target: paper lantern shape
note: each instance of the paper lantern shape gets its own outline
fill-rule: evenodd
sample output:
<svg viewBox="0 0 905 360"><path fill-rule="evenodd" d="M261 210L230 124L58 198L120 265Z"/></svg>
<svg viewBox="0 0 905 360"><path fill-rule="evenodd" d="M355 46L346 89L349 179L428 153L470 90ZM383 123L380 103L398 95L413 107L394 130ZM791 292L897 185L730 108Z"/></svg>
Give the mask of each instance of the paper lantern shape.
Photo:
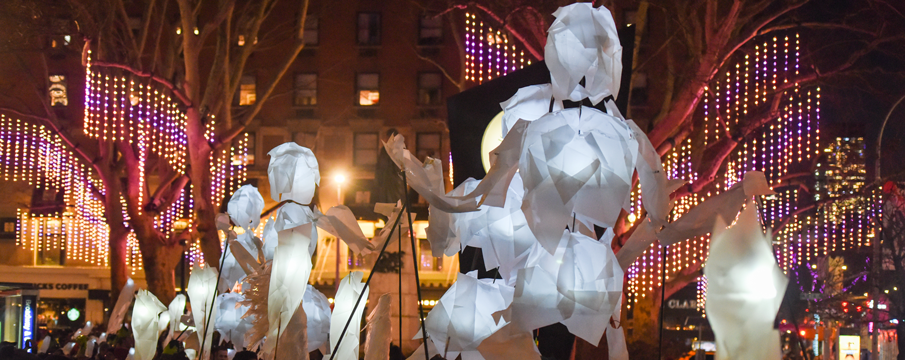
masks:
<svg viewBox="0 0 905 360"><path fill-rule="evenodd" d="M560 322L568 327L570 332L595 345L599 342L621 296L624 274L610 247L612 232L608 232L598 241L581 234L564 231L554 256L536 245L530 254L525 269L519 270L512 307L513 322L520 330L527 331Z"/></svg>
<svg viewBox="0 0 905 360"><path fill-rule="evenodd" d="M622 51L612 14L606 7L593 8L592 3L576 3L568 6L561 7L553 14L556 18L549 29L545 52L545 60L551 75L554 97L559 100L579 101L588 97L594 105L609 95L618 96L622 71ZM586 80L584 86L578 84L582 79Z"/></svg>
<svg viewBox="0 0 905 360"><path fill-rule="evenodd" d="M216 301L214 296L217 292L217 271L210 267L200 267L196 264L193 268L186 289L190 302L192 311L191 312L199 344L204 344L204 349L199 350L203 354L209 354L215 322L212 320L217 318L217 306L211 302ZM208 316L210 316L211 320L208 324Z"/></svg>
<svg viewBox="0 0 905 360"><path fill-rule="evenodd" d="M135 355L135 360L151 360L155 355L159 333L159 325L158 321L161 314L164 314L167 309L155 296L146 290L139 290L136 296L131 319L132 331L134 339Z"/></svg>
<svg viewBox="0 0 905 360"><path fill-rule="evenodd" d="M365 255L369 254L375 250L375 245L368 241L357 222L356 217L348 207L343 205L338 205L331 208L324 214L315 214L317 218L317 227L335 236L345 242L354 253Z"/></svg>
<svg viewBox="0 0 905 360"><path fill-rule="evenodd" d="M249 308L249 306L244 306L238 303L244 300L244 295L236 293L226 293L218 295L217 303L218 308L217 317L214 325L216 330L221 334L220 338L232 342L235 347L240 349L246 347L245 339L245 335L252 326L251 319L243 318L243 316Z"/></svg>
<svg viewBox="0 0 905 360"><path fill-rule="evenodd" d="M130 278L128 278L118 297L117 301L112 311L108 322L107 333L116 333L122 326L123 320L131 304L135 290L135 282Z"/></svg>
<svg viewBox="0 0 905 360"><path fill-rule="evenodd" d="M334 303L334 309L331 317L330 336L330 352L334 349L340 337L344 338L335 353L326 355L325 359L341 360L358 358L359 351L361 318L365 306L362 301L353 312L356 301L360 296L367 300L369 289L364 288L363 273L359 271L354 271L341 280ZM350 317L352 319L347 331L343 335L343 330Z"/></svg>
<svg viewBox="0 0 905 360"><path fill-rule="evenodd" d="M276 247L278 243L278 236L274 226L275 218L271 218L271 220L266 223L262 234L263 240L263 249L264 259L268 261L273 259L274 252Z"/></svg>
<svg viewBox="0 0 905 360"><path fill-rule="evenodd" d="M388 360L390 345L392 341L391 337L392 333L390 316L391 294L384 294L379 297L376 305L367 318L368 324L367 326L368 332L364 350L365 354L364 360Z"/></svg>
<svg viewBox="0 0 905 360"><path fill-rule="evenodd" d="M271 197L275 201L291 200L301 204L309 204L313 198L315 187L319 184L320 178L317 159L311 150L300 146L292 142L288 142L276 147L269 152L271 159L268 169L268 177L271 188Z"/></svg>
<svg viewBox="0 0 905 360"><path fill-rule="evenodd" d="M757 217L757 209L753 201L749 201L735 224L727 229L722 217L717 217L711 240L710 253L704 266L704 273L708 281L705 311L715 335L717 348L716 359L778 359L782 357L779 331L773 327L788 281L774 258L771 237L764 233Z"/></svg>
<svg viewBox="0 0 905 360"><path fill-rule="evenodd" d="M47 335L40 341L39 346L38 352L39 354L43 353L47 353L47 352L52 341L51 336Z"/></svg>
<svg viewBox="0 0 905 360"><path fill-rule="evenodd" d="M493 315L497 312L506 309L512 302L514 289L501 281L494 281L494 279L476 279L477 272L473 271L466 274L460 274L456 281L440 299L438 303L429 313L423 324L431 340L440 352L450 358L455 358L460 354L465 358L473 358L480 359L478 349L482 341L504 326L506 322Z"/></svg>
<svg viewBox="0 0 905 360"><path fill-rule="evenodd" d="M316 231L311 221L303 222L298 218L299 214L287 214L285 205L279 211L275 226L278 231L279 242L274 255L270 279L269 293L267 300L267 312L269 327L263 348L264 354L272 354L276 345L278 334L284 333L294 314L299 307L305 293L312 266L310 245L315 242Z"/></svg>
<svg viewBox="0 0 905 360"><path fill-rule="evenodd" d="M742 181L733 185L729 190L710 198L693 208L677 220L665 226L658 236L662 245L671 245L684 240L704 235L712 229L712 225L717 216L724 216L733 217L738 214L745 200L754 196L775 194L769 186L763 173L758 171L750 171L745 173Z"/></svg>
<svg viewBox="0 0 905 360"><path fill-rule="evenodd" d="M552 253L557 245L562 229L568 226L573 227L573 219L592 229L594 224L609 228L614 226L621 208L626 208L630 193L630 185L638 150L638 142L627 122L592 108L582 107L568 109L547 115L531 123L526 129L518 167L526 190L522 207L530 228L547 251Z"/></svg>
<svg viewBox="0 0 905 360"><path fill-rule="evenodd" d="M227 205L227 211L234 224L251 232L259 225L261 216L264 206L264 200L257 188L251 185L244 185L237 189L233 194Z"/></svg>
<svg viewBox="0 0 905 360"><path fill-rule="evenodd" d="M94 350L96 346L98 338L91 336L86 343L85 348L85 356L89 358L92 358L94 354Z"/></svg>
<svg viewBox="0 0 905 360"><path fill-rule="evenodd" d="M314 224L315 215L311 208L294 203L286 203L278 210L274 222L274 229L277 233L277 239L281 238L280 233L285 230L296 229L304 225L309 224L312 226L306 228L308 232L307 236L310 240L308 251L311 255L315 252L317 244L316 242L318 238L317 232L317 228Z"/></svg>
<svg viewBox="0 0 905 360"><path fill-rule="evenodd" d="M326 353L326 346L328 339L328 334L330 333L331 311L330 305L326 296L309 284L304 296L302 304L307 318L307 332L308 338L307 351L311 352L317 349L322 349L321 353Z"/></svg>
<svg viewBox="0 0 905 360"><path fill-rule="evenodd" d="M167 310L170 319L169 328L169 332L163 343L165 347L176 336L178 336L178 331L180 331L181 319L185 310L186 298L184 294L177 294L169 305Z"/></svg>

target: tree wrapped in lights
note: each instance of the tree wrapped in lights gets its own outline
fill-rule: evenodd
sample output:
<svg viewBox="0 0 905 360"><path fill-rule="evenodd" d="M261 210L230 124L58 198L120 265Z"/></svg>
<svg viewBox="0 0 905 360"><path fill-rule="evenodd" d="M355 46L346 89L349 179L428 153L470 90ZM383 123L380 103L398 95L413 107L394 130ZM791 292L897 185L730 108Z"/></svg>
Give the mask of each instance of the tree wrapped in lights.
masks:
<svg viewBox="0 0 905 360"><path fill-rule="evenodd" d="M4 154L11 159L5 161L4 176L14 180L27 180L38 186L52 185L64 191L68 211L61 214L66 241L58 243L80 259L111 266L113 289L120 289L131 269L144 268L151 292L167 302L175 295L173 270L181 257L184 242L193 261L218 266L222 246L214 219L223 199L245 180L246 139L242 134L244 127L254 120L303 47L303 33L308 1L293 3L268 0L238 6L231 0L204 10L204 19L189 14L198 14L201 4L189 0L169 1L143 1L129 5L120 0L96 2L73 1L62 5L39 1L9 8L14 24L29 35L49 30L40 13L64 6L71 19L52 32L71 34L62 52L80 48L85 77L85 110L80 133L73 133L51 107L53 94L35 91L35 103L43 104L40 114L20 108L7 107L2 125ZM264 40L265 22L273 12L299 12L298 30L275 41L287 43L285 57L253 104L238 111L231 106L247 62L258 48L259 41L236 41L239 37ZM49 51L18 55L23 73L30 75L35 84L45 84L29 64L46 64ZM23 212L23 224L38 234L48 227L33 215ZM139 22L127 17L132 6L141 10ZM44 147L25 148L40 137ZM46 246L25 240L23 247ZM216 48L215 54L202 54L204 48ZM17 39L29 44L33 38Z"/></svg>

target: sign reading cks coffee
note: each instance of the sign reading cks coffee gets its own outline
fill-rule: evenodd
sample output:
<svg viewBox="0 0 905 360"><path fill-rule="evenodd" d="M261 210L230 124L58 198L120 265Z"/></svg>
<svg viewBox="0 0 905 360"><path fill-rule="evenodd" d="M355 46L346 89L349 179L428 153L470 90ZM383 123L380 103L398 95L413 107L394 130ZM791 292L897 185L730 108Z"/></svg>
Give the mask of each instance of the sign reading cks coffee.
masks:
<svg viewBox="0 0 905 360"><path fill-rule="evenodd" d="M32 283L33 287L37 289L44 290L85 290L85 291L89 290L89 284L73 283Z"/></svg>

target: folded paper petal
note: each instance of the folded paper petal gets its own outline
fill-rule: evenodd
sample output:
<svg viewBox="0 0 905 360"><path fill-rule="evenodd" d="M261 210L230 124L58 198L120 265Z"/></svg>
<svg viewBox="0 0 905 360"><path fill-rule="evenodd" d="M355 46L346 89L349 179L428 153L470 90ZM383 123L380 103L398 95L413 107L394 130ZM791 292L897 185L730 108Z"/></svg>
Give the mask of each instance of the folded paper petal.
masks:
<svg viewBox="0 0 905 360"><path fill-rule="evenodd" d="M204 349L200 349L205 355L210 353L211 342L215 322L212 320L217 318L217 307L214 302L217 291L217 271L210 267L200 267L196 264L192 270L186 290L190 301L194 323L199 344L204 344ZM209 314L211 321L207 322Z"/></svg>
<svg viewBox="0 0 905 360"><path fill-rule="evenodd" d="M312 266L311 259L310 244L314 242L311 236L314 227L312 222L307 222L293 228L288 228L278 232L279 243L275 251L270 278L270 284L268 298L268 318L269 328L263 348L264 354L272 354L275 347L278 333L283 333L290 322L295 312L299 307L305 293ZM281 214L277 216L277 228L280 228L280 217L285 207L280 209Z"/></svg>
<svg viewBox="0 0 905 360"><path fill-rule="evenodd" d="M245 334L251 329L252 325L251 319L243 317L250 306L238 304L245 299L242 294L234 293L226 293L218 295L218 314L215 324L215 328L220 334L221 339L230 341L235 347L240 349L246 347L245 338Z"/></svg>
<svg viewBox="0 0 905 360"><path fill-rule="evenodd" d="M108 322L107 333L114 334L122 327L124 318L132 302L135 292L135 282L130 278L128 278L118 297L117 301L112 311Z"/></svg>
<svg viewBox="0 0 905 360"><path fill-rule="evenodd" d="M303 307L307 317L308 353L320 348L322 353L327 353L326 348L329 332L330 334L331 309L327 297L309 284L303 299Z"/></svg>
<svg viewBox="0 0 905 360"><path fill-rule="evenodd" d="M167 308L152 294L146 290L139 290L135 297L135 302L132 313L131 322L132 331L135 344L135 353L134 358L137 360L152 360L156 351L159 334L159 319L161 314L166 314Z"/></svg>
<svg viewBox="0 0 905 360"><path fill-rule="evenodd" d="M320 216L317 220L317 227L339 238L345 242L354 253L365 255L369 254L375 250L375 245L368 241L357 222L355 216L347 206L342 205L338 205L329 209L326 214Z"/></svg>
<svg viewBox="0 0 905 360"><path fill-rule="evenodd" d="M365 307L364 301L358 304L358 308L353 309L359 296L367 300L369 289L364 288L363 273L355 270L345 277L341 282L335 298L334 309L331 317L330 336L330 352L334 349L341 336L343 340L335 353L326 355L325 359L343 360L348 359L357 359L359 352L361 318ZM351 317L351 323L343 336L344 327Z"/></svg>

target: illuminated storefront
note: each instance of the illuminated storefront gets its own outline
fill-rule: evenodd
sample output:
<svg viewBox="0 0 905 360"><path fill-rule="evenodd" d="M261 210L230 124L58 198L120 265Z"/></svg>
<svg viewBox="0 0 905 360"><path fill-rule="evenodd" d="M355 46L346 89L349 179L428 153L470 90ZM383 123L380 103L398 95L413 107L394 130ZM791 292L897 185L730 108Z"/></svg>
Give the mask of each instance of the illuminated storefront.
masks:
<svg viewBox="0 0 905 360"><path fill-rule="evenodd" d="M21 348L29 340L35 341L35 332L37 328L36 311L38 300L38 290L30 289L14 286L0 285L0 341L14 343Z"/></svg>

